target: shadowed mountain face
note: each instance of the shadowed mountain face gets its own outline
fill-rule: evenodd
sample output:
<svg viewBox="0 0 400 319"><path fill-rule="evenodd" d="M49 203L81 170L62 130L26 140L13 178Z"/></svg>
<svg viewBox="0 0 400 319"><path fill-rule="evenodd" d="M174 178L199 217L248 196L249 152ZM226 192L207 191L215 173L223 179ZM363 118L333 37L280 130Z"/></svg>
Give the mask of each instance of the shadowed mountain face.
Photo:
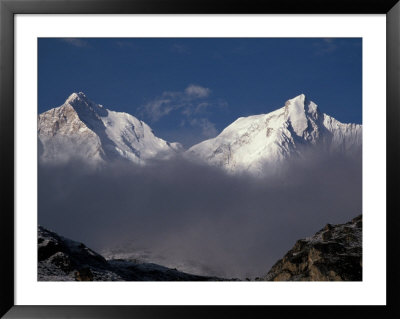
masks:
<svg viewBox="0 0 400 319"><path fill-rule="evenodd" d="M313 236L304 239L298 240L292 249L280 260L276 263L262 280L279 281L362 281L362 216L360 215L347 223L335 225L328 224Z"/></svg>
<svg viewBox="0 0 400 319"><path fill-rule="evenodd" d="M223 279L215 277L198 276L189 274L155 264L151 263L142 263L137 261L120 259L108 260L81 243L70 240L39 226L38 231L38 280L41 281L218 281Z"/></svg>

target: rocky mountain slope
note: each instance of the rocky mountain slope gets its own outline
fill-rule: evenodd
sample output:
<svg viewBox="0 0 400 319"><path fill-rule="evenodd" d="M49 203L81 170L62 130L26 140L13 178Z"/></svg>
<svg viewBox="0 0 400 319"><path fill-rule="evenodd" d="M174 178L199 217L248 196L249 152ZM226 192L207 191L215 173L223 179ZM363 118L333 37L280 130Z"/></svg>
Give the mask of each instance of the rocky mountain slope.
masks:
<svg viewBox="0 0 400 319"><path fill-rule="evenodd" d="M277 281L362 281L362 214L347 223L335 225L328 224L313 236L308 238L298 240L292 249L286 253L284 257L276 263L262 280Z"/></svg>
<svg viewBox="0 0 400 319"><path fill-rule="evenodd" d="M115 259L107 260L103 257L81 243L70 240L39 226L38 231L38 280L41 281L218 281L223 279L215 277L210 277L193 275L152 263L144 263L137 260L121 259Z"/></svg>
<svg viewBox="0 0 400 319"><path fill-rule="evenodd" d="M357 124L343 124L327 114L322 113L317 105L302 94L287 101L284 106L270 113L239 118L220 133L217 137L202 142L193 146L186 152L188 156L195 159L199 158L208 163L222 167L231 172L246 171L257 174L262 173L266 165L280 163L289 158L303 155L303 152L319 146L322 150L329 152L337 152L348 155L361 154L362 136L362 126Z"/></svg>
<svg viewBox="0 0 400 319"><path fill-rule="evenodd" d="M119 259L106 259L83 244L70 240L39 226L38 231L38 281L45 281L180 281L206 281L239 280L194 275L152 263L129 258ZM292 249L286 253L284 257L276 263L264 277L258 277L254 280L269 281L362 281L362 217L361 215L344 224L332 225L328 224L313 236L308 238L298 240Z"/></svg>
<svg viewBox="0 0 400 319"><path fill-rule="evenodd" d="M91 164L97 164L121 160L126 160L133 163L142 164L152 158L169 158L182 148L179 143L170 143L155 136L152 130L147 124L131 115L126 113L112 111L89 100L83 92L71 94L62 105L40 114L38 118L38 132L39 158L42 162L59 163L65 163L72 159L79 159Z"/></svg>

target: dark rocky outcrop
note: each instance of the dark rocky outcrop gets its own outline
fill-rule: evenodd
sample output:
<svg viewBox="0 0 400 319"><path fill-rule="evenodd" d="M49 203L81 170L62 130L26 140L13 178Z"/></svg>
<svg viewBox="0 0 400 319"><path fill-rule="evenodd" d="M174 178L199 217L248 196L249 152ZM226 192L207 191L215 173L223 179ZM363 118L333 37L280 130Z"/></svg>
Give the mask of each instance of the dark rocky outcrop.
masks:
<svg viewBox="0 0 400 319"><path fill-rule="evenodd" d="M106 259L83 244L70 240L39 226L38 233L38 280L43 281L176 281L208 281L239 280L193 275L152 263L139 262L132 259ZM298 240L290 251L271 268L267 275L254 280L275 281L362 281L362 214L347 223L335 225L328 224L313 236L308 238Z"/></svg>
<svg viewBox="0 0 400 319"><path fill-rule="evenodd" d="M281 260L277 261L265 277L259 280L278 281L362 281L362 214L347 223L335 225L328 224L313 236L309 238L298 240L293 247Z"/></svg>
<svg viewBox="0 0 400 319"><path fill-rule="evenodd" d="M224 280L219 278L194 275L182 272L152 263L139 263L135 261L122 259L107 260L99 254L95 252L81 243L70 240L39 226L38 231L38 280L41 281L217 281Z"/></svg>

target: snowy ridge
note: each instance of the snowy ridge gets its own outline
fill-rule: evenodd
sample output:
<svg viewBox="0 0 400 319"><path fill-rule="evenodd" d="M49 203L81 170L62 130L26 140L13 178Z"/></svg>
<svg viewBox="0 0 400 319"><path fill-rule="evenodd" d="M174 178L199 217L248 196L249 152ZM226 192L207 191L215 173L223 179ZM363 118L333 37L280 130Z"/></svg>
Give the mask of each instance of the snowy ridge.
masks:
<svg viewBox="0 0 400 319"><path fill-rule="evenodd" d="M349 155L361 153L362 137L362 126L357 124L344 124L321 112L316 104L306 98L304 93L287 101L284 106L270 113L239 118L223 130L217 137L202 142L191 147L186 153L190 158L200 159L213 165L220 166L231 172L247 171L256 174L262 174L265 165L279 163L294 156L302 156L302 150L318 145L330 152L342 152Z"/></svg>
<svg viewBox="0 0 400 319"><path fill-rule="evenodd" d="M169 143L155 136L151 128L144 122L127 113L111 111L89 100L83 92L71 94L63 105L52 109L39 115L38 120L39 155L42 162L66 162L71 159L77 158L95 164L123 159L138 164L144 164L148 159L155 158L165 159L172 156L181 149L181 145L177 143Z"/></svg>

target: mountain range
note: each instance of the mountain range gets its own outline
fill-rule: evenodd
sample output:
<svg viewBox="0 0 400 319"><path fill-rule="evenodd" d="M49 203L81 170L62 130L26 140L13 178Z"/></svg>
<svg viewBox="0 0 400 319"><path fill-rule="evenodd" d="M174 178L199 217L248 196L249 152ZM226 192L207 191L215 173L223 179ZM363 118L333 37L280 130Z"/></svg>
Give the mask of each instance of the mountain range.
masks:
<svg viewBox="0 0 400 319"><path fill-rule="evenodd" d="M182 152L186 158L221 167L230 172L246 171L260 175L268 165L281 163L288 159L302 157L307 151L316 149L334 153L350 155L361 155L362 147L362 125L342 123L321 111L318 106L303 94L288 100L283 107L269 113L239 118L227 127L217 136L195 145L184 151L181 144L168 142L156 136L150 126L130 114L110 110L89 100L83 92L71 94L62 105L40 114L38 118L38 130L39 160L44 163L65 163L72 159L79 159L94 165L109 163L119 159L137 164L144 164L151 159L168 159Z"/></svg>

